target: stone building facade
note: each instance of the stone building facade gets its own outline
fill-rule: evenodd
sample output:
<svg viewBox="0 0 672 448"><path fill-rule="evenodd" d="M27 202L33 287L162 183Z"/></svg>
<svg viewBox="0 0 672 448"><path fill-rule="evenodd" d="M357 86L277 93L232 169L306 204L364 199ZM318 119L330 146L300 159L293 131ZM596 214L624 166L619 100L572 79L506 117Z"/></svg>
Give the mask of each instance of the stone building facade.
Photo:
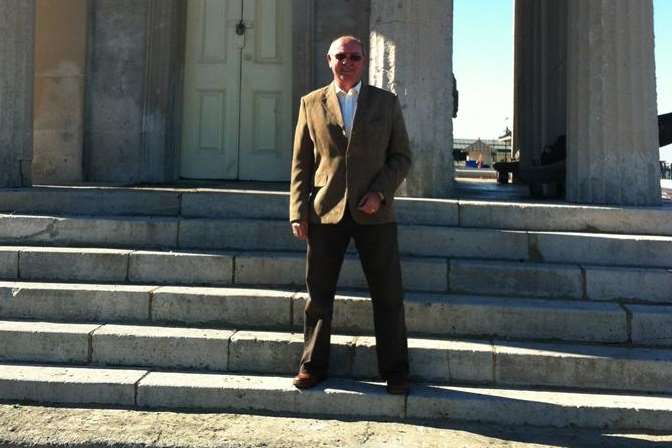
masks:
<svg viewBox="0 0 672 448"><path fill-rule="evenodd" d="M401 99L416 159L402 195L448 197L453 189L452 134L452 0L57 0L1 0L0 5L0 167L0 187L87 182L135 184L176 182L179 178L279 180L287 179L292 129L300 95L330 81L324 57L329 41L341 34L361 35L370 47L369 83L396 92ZM515 100L514 147L519 148L522 165L533 163L539 151L562 135L567 135L567 198L570 202L652 206L660 201L652 0L515 0Z"/></svg>

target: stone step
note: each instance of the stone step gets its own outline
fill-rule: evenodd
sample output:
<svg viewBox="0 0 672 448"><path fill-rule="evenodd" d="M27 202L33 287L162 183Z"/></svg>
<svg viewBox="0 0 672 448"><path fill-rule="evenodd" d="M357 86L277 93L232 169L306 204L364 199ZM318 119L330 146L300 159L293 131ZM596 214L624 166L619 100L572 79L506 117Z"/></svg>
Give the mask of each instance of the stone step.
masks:
<svg viewBox="0 0 672 448"><path fill-rule="evenodd" d="M177 216L197 218L253 218L286 220L288 211L288 193L225 189L165 188L39 187L37 188L0 190L0 212L19 214L92 215L108 215ZM396 205L399 223L548 231L623 233L672 236L672 206L666 201L662 207L637 208L629 207L586 206L570 204L441 199L397 198Z"/></svg>
<svg viewBox="0 0 672 448"><path fill-rule="evenodd" d="M425 383L414 384L408 397L388 395L381 384L332 378L313 390L300 391L292 387L290 376L272 376L163 372L132 370L2 364L0 368L0 401L29 402L77 405L94 404L149 409L180 409L230 411L238 413L264 413L345 417L384 418L398 421L408 419L430 419L438 422L455 421L476 421L510 425L567 426L598 428L667 431L672 413L672 397L661 396L563 392L555 391L474 387L440 386Z"/></svg>
<svg viewBox="0 0 672 448"><path fill-rule="evenodd" d="M100 366L201 370L211 371L284 374L294 373L298 367L303 345L303 335L298 333L248 331L152 326L68 324L30 321L0 321L0 361L80 364ZM661 350L593 345L554 344L492 340L454 340L409 338L409 353L412 377L419 381L431 381L443 384L479 384L495 386L522 386L529 387L550 386L563 388L672 393L672 350ZM377 377L375 346L375 337L334 335L332 339L331 373L336 376L370 379Z"/></svg>
<svg viewBox="0 0 672 448"><path fill-rule="evenodd" d="M233 285L302 287L305 281L305 257L302 253L286 252L143 251L135 250L17 246L0 246L0 279L31 281L96 282L178 285L229 286ZM672 270L657 268L627 268L590 265L504 261L488 261L476 259L447 259L432 257L407 257L402 257L404 286L410 291L441 292L465 294L544 298L552 298L630 303L672 303ZM343 288L366 288L367 284L357 254L352 254L346 257L338 285Z"/></svg>
<svg viewBox="0 0 672 448"><path fill-rule="evenodd" d="M305 244L292 236L287 222L282 220L246 219L196 219L161 217L92 217L72 216L66 217L19 215L0 215L0 243L13 245L70 246L83 246L107 248L142 249L152 248L253 251L282 251L305 252ZM473 258L562 263L578 263L619 266L658 267L672 267L672 237L661 236L588 233L520 231L485 228L469 228L432 225L399 225L399 242L402 255L450 258Z"/></svg>
<svg viewBox="0 0 672 448"><path fill-rule="evenodd" d="M30 283L20 282L0 282L0 319L28 319L88 323L104 322L153 323L221 328L262 329L277 330L301 329L306 294L297 290L282 290L225 288ZM442 337L466 337L569 341L631 344L645 346L672 346L672 307L660 305L623 305L611 303L418 293L408 293L405 302L407 327L412 334ZM372 334L373 319L370 300L363 294L338 295L335 303L333 324L335 331L353 334Z"/></svg>

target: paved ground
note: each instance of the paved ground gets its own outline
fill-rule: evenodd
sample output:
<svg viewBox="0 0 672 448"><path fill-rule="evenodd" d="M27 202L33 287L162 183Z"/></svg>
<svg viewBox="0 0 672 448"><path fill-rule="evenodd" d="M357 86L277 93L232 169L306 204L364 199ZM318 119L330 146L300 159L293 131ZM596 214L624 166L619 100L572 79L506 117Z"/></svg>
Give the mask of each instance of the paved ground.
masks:
<svg viewBox="0 0 672 448"><path fill-rule="evenodd" d="M0 448L47 447L137 448L142 447L173 448L242 447L269 448L319 447L412 448L530 447L672 447L672 427L670 435L616 434L611 432L523 427L507 428L488 425L439 425L426 423L404 424L385 422L350 421L209 413L144 412L125 410L65 408L0 404Z"/></svg>

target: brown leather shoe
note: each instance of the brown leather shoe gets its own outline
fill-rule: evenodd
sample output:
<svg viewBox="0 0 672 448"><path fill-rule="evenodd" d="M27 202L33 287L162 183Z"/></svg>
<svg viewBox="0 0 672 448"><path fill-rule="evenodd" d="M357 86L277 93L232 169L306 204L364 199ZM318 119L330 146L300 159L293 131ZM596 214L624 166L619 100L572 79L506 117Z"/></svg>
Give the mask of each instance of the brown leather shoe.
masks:
<svg viewBox="0 0 672 448"><path fill-rule="evenodd" d="M322 382L326 379L326 375L318 375L313 373L302 371L297 374L293 379L293 384L296 388L301 389L308 389L314 387Z"/></svg>
<svg viewBox="0 0 672 448"><path fill-rule="evenodd" d="M387 385L386 389L389 394L398 395L404 395L408 394L410 386L409 387L409 382L407 377L395 377L387 379Z"/></svg>

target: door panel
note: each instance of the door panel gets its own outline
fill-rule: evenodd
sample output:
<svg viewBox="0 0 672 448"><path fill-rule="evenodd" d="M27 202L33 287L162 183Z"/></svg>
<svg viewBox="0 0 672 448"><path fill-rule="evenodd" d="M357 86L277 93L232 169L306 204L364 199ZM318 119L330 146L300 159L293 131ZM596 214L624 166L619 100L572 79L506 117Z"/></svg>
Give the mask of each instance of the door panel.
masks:
<svg viewBox="0 0 672 448"><path fill-rule="evenodd" d="M291 0L188 0L188 11L181 174L183 178L288 181L291 156L292 106ZM244 32L235 29L242 20L245 25Z"/></svg>
<svg viewBox="0 0 672 448"><path fill-rule="evenodd" d="M291 0L243 0L243 17L249 28L245 36L245 43L242 54L241 105L240 164L239 178L272 181L285 181L289 179L291 152L292 111L291 104L292 81L291 24Z"/></svg>
<svg viewBox="0 0 672 448"><path fill-rule="evenodd" d="M186 60L185 69L185 95L181 159L181 176L187 178L214 179L236 179L238 170L238 142L240 87L240 51L244 40L234 32L241 15L241 0L190 0L188 4Z"/></svg>

